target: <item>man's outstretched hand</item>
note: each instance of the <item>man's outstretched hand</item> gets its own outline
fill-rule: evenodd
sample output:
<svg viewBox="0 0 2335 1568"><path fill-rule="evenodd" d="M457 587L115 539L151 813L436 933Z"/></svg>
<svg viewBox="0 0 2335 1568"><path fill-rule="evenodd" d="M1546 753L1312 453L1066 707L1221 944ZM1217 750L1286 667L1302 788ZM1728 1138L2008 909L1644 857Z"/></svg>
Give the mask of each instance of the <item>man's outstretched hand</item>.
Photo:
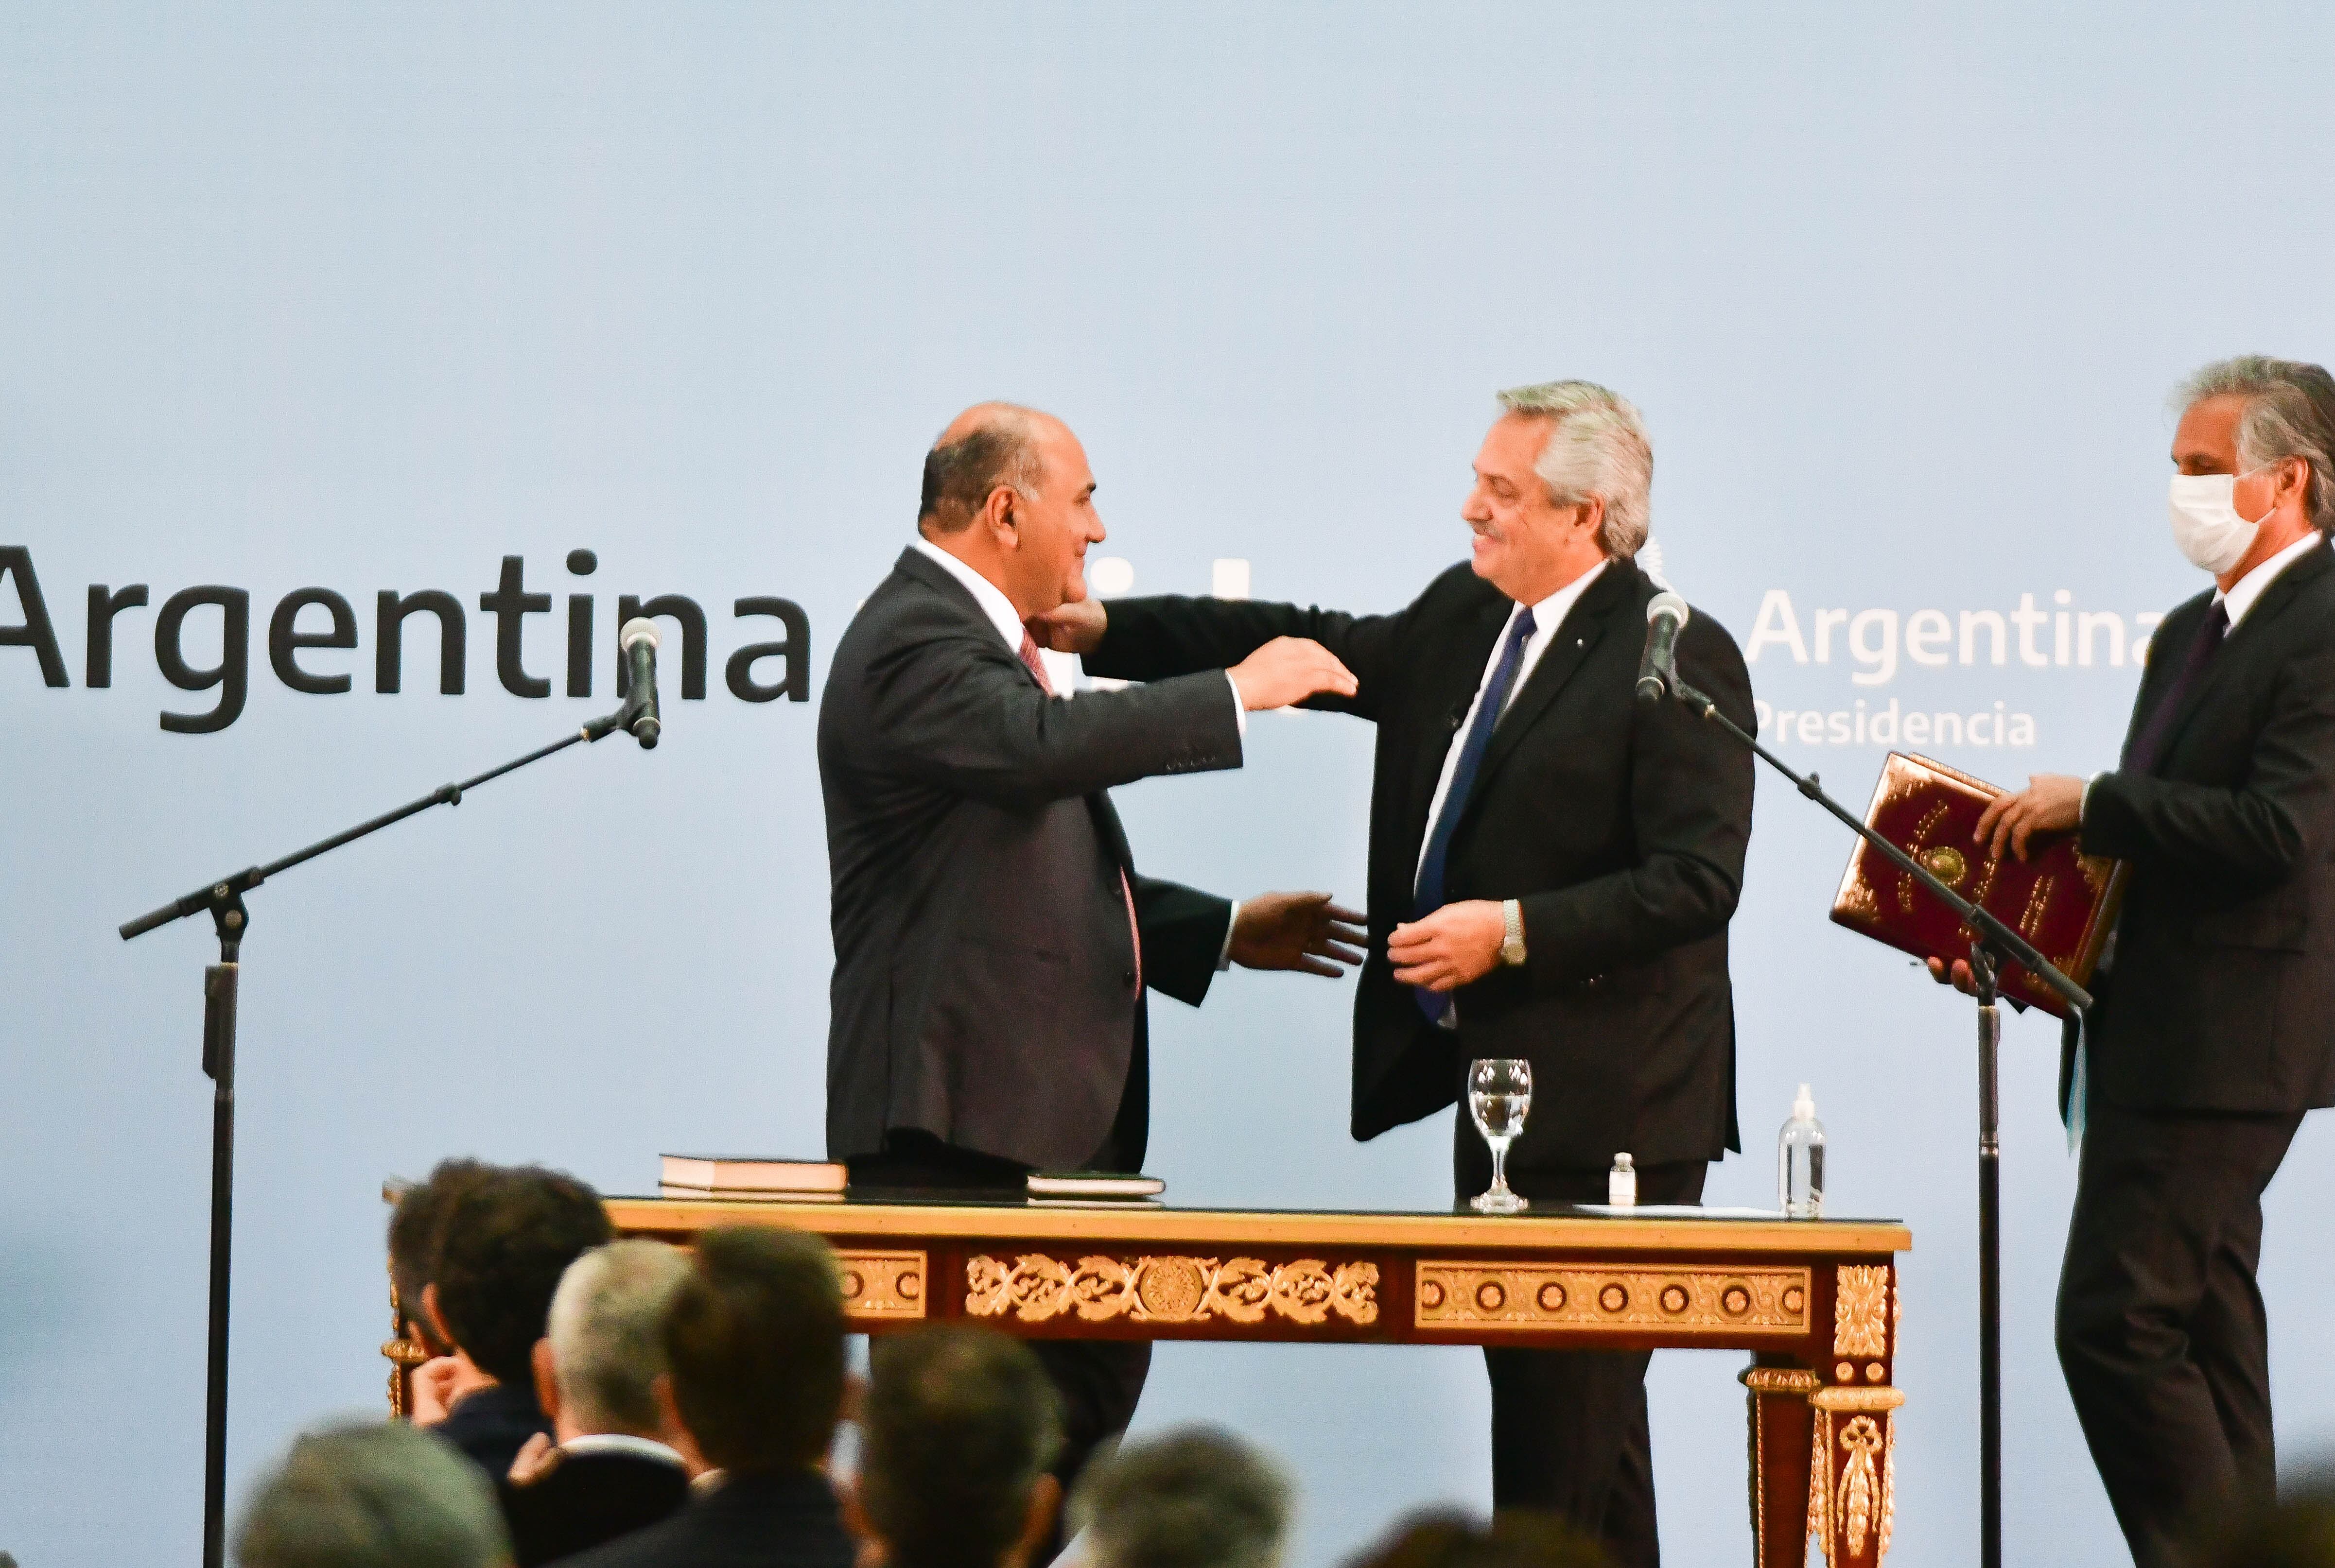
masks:
<svg viewBox="0 0 2335 1568"><path fill-rule="evenodd" d="M1355 678L1328 649L1311 639L1283 636L1268 641L1228 672L1245 711L1284 708L1322 692L1352 697L1358 689ZM1042 649L1083 655L1097 650L1108 627L1108 611L1102 603L1090 598L1064 604L1049 613L1026 618L1023 625Z"/></svg>
<svg viewBox="0 0 2335 1568"><path fill-rule="evenodd" d="M1253 711L1286 707L1320 692L1353 697L1358 688L1356 679L1334 655L1313 639L1281 636L1267 642L1228 672L1245 709Z"/></svg>
<svg viewBox="0 0 2335 1568"><path fill-rule="evenodd" d="M1024 624L1035 642L1042 648L1060 653L1085 655L1099 647L1107 629L1108 613L1104 604L1090 597L1074 603L1067 601L1054 611L1025 619Z"/></svg>
<svg viewBox="0 0 2335 1568"><path fill-rule="evenodd" d="M1366 936L1362 915L1334 904L1327 892L1264 893L1242 903L1231 934L1230 958L1243 967L1263 970L1293 970L1333 978L1343 973L1340 965L1358 965L1362 960Z"/></svg>

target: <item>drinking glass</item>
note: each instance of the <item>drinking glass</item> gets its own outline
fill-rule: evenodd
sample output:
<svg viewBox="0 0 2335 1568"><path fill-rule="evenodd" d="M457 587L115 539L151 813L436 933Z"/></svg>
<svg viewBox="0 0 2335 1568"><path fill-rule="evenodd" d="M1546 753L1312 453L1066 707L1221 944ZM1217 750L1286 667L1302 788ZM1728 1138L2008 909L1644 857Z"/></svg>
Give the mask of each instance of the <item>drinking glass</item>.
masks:
<svg viewBox="0 0 2335 1568"><path fill-rule="evenodd" d="M1468 1105L1476 1125L1490 1148L1493 1161L1492 1186L1470 1201L1472 1208L1486 1213L1516 1213L1528 1207L1528 1201L1510 1189L1505 1178L1505 1159L1510 1143L1522 1132L1531 1101L1532 1078L1529 1061L1518 1059L1484 1059L1472 1061L1468 1077Z"/></svg>

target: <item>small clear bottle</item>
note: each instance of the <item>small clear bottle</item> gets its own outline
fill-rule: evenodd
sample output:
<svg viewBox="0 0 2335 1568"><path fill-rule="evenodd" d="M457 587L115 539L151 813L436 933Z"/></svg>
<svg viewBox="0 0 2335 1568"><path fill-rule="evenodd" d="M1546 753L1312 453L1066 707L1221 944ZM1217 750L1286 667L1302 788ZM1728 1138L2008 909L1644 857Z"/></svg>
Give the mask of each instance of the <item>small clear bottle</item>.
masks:
<svg viewBox="0 0 2335 1568"><path fill-rule="evenodd" d="M1788 1219L1814 1219L1822 1217L1826 1132L1816 1116L1809 1085L1801 1084L1794 1103L1791 1118L1782 1127L1778 1142L1778 1203Z"/></svg>
<svg viewBox="0 0 2335 1568"><path fill-rule="evenodd" d="M1626 1152L1616 1154L1609 1176L1608 1207L1635 1206L1637 1186L1633 1156Z"/></svg>

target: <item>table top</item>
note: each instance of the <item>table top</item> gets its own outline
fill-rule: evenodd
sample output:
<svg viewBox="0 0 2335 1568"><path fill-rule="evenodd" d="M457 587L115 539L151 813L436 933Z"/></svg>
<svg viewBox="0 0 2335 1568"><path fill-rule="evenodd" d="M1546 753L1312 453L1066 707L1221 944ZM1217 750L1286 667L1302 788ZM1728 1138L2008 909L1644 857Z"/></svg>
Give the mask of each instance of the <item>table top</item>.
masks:
<svg viewBox="0 0 2335 1568"><path fill-rule="evenodd" d="M1143 1204L1069 1205L916 1195L821 1201L613 1195L604 1201L619 1231L686 1234L726 1224L777 1224L830 1235L1053 1241L1087 1239L1204 1246L1439 1247L1544 1253L1555 1250L1699 1252L1791 1255L1890 1254L1912 1250L1910 1231L1900 1220L1853 1218L1793 1222L1774 1215L1662 1209L1624 1215L1555 1204L1514 1215L1485 1215L1464 1210L1436 1212L1288 1211L1187 1208Z"/></svg>

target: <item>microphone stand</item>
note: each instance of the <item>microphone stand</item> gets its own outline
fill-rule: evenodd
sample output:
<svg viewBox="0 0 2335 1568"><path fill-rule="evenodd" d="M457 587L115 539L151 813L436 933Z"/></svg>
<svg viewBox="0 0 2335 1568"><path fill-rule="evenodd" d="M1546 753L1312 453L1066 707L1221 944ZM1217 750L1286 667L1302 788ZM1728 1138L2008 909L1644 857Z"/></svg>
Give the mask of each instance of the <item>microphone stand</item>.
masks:
<svg viewBox="0 0 2335 1568"><path fill-rule="evenodd" d="M1981 1436L1981 1568L2002 1568L1999 1078L2001 1025L1996 990L2001 965L2009 962L2025 969L2083 1013L2092 1006L2092 997L1995 915L1965 900L1918 861L1855 817L1823 790L1815 772L1803 777L1720 711L1712 699L1678 678L1674 666L1664 673L1669 692L1701 717L1713 722L1788 779L1804 798L1817 803L1959 916L1964 927L1975 933L1969 961L1978 1002Z"/></svg>
<svg viewBox="0 0 2335 1568"><path fill-rule="evenodd" d="M224 1568L224 1508L235 1103L235 1063L240 944L249 922L243 895L277 874L437 805L458 806L466 791L580 742L593 742L629 725L646 702L638 694L615 713L589 721L560 740L458 783L443 785L428 795L262 866L232 874L119 926L123 941L208 910L213 919L220 959L205 969L202 1070L214 1081L211 1180L204 1540L204 1568Z"/></svg>

